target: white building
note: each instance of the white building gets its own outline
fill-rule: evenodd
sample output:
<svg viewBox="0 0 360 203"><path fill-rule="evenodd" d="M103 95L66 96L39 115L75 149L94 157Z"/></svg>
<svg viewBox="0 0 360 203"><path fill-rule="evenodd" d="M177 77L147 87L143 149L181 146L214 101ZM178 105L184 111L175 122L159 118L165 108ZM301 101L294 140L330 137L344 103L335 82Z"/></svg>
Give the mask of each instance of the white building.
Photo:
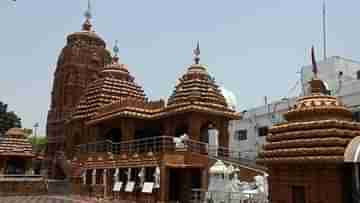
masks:
<svg viewBox="0 0 360 203"><path fill-rule="evenodd" d="M243 111L243 118L240 120L232 121L229 128L230 134L230 148L234 151L238 151L237 156L250 159L255 159L261 147L265 142L265 136L269 128L274 124L283 121L282 114L288 110L296 101L297 98L285 98L268 104ZM332 95L336 95L340 97L341 101L354 112L354 119L360 122L360 62L358 62L340 57L336 56L328 58L326 61L318 61L319 73L318 72L319 78L326 82ZM307 94L308 85L306 84L312 79L312 65L308 65L301 68L302 77L301 78L303 90L300 95Z"/></svg>

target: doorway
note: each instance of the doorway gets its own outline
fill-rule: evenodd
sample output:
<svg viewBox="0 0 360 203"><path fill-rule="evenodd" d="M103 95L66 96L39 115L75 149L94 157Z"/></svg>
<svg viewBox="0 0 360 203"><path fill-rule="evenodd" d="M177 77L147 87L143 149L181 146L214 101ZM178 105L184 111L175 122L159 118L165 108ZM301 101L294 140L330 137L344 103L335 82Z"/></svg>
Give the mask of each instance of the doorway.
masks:
<svg viewBox="0 0 360 203"><path fill-rule="evenodd" d="M169 200L172 201L186 202L190 202L192 197L192 190L195 189L200 189L201 187L201 169L199 168L190 168L186 169L182 168L170 168L169 171Z"/></svg>

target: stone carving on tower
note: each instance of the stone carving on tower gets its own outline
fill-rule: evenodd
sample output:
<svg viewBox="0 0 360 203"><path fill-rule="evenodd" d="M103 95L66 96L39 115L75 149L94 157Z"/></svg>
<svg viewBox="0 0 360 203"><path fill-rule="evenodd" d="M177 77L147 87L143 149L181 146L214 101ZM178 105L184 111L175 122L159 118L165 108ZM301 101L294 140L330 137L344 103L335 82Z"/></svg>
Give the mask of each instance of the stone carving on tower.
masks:
<svg viewBox="0 0 360 203"><path fill-rule="evenodd" d="M73 33L67 36L67 42L65 46L62 50L59 56L54 74L53 87L51 95L51 103L48 115L47 124L48 148L50 156L49 159L54 155L56 151L60 151L64 149L65 142L64 127L64 123L72 110L78 102L83 91L90 82L95 79L94 75L96 75L105 65L110 63L111 59L110 53L106 48L105 41L92 30L92 26L90 20L91 18L90 5L85 14L86 18L81 31Z"/></svg>

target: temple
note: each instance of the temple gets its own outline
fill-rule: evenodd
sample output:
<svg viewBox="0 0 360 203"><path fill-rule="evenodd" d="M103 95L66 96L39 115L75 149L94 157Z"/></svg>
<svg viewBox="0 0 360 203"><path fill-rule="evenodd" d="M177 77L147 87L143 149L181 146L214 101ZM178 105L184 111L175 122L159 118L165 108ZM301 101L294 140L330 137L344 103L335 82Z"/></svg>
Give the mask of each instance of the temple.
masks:
<svg viewBox="0 0 360 203"><path fill-rule="evenodd" d="M117 42L113 49L113 57L106 48L105 41L93 31L88 12L82 31L70 34L67 38L67 44L61 52L56 68L47 126L48 144L47 160L51 162L49 169L49 175L54 178L66 178L71 179L74 191L91 195L101 195L102 197L119 196L124 200L152 200L162 202L174 201L189 202L194 189L206 191L208 184L208 169L213 162L209 157L228 157L229 136L228 131L229 120L240 119L240 114L229 105L212 76L207 71L207 66L200 63L200 49L199 42L193 52L194 61L180 78L169 98L165 100L149 101L142 87L135 82L135 78L131 73L131 68L121 62ZM214 148L209 146L209 130L216 130L219 145Z"/></svg>
<svg viewBox="0 0 360 203"><path fill-rule="evenodd" d="M266 139L266 143L260 155L258 162L264 164L268 167L269 177L270 199L271 203L299 203L322 202L336 203L345 202L359 202L359 183L357 166L351 163L357 163L355 149L358 148L358 138L354 138L360 135L360 124L352 121L352 115L348 108L343 105L339 98L327 95L328 92L322 80L317 77L317 66L313 49L312 50L313 71L314 76L310 83L310 95L299 98L295 104L289 111L284 114L286 121L282 123L275 125L270 129Z"/></svg>
<svg viewBox="0 0 360 203"><path fill-rule="evenodd" d="M32 159L36 156L33 152L32 146L26 138L23 130L19 128L12 128L6 132L4 137L0 137L0 174L11 175L17 175L32 174Z"/></svg>
<svg viewBox="0 0 360 203"><path fill-rule="evenodd" d="M11 128L6 132L4 136L0 136L0 196L13 195L23 194L32 195L46 194L46 188L44 179L39 174L37 175L34 174L33 160L37 158L30 143L27 139L24 130L19 128Z"/></svg>

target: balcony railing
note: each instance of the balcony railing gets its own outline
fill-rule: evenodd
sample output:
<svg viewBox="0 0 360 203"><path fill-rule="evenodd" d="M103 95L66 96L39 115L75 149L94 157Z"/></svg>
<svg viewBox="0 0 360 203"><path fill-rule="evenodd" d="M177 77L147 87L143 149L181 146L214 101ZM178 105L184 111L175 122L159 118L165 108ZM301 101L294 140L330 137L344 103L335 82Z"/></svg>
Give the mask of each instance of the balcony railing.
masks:
<svg viewBox="0 0 360 203"><path fill-rule="evenodd" d="M237 164L244 165L261 170L266 170L266 168L260 165L256 164L255 160L252 160L239 157L240 151L235 150L231 150L225 147L210 145L206 143L193 140L189 139L182 139L174 137L166 136L158 136L156 137L152 137L133 140L120 142L113 142L109 140L101 141L85 144L78 145L77 150L80 153L103 153L110 152L114 154L121 154L126 153L131 154L136 153L140 154L141 153L154 152L152 153L161 152L177 152L181 151L186 152L186 151L199 154L208 156L210 158L215 159L219 159L224 161L231 162Z"/></svg>
<svg viewBox="0 0 360 203"><path fill-rule="evenodd" d="M17 175L9 174L0 174L0 182L5 181L43 181L44 179L45 178L41 175L37 175L21 174L15 174Z"/></svg>

